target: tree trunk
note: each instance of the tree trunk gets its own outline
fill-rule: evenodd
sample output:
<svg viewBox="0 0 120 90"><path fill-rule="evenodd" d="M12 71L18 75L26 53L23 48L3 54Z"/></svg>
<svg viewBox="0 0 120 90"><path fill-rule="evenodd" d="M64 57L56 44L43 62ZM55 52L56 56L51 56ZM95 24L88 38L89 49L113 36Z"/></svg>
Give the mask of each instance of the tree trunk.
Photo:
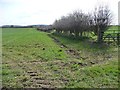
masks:
<svg viewBox="0 0 120 90"><path fill-rule="evenodd" d="M98 35L97 40L99 43L103 42L103 38L104 32L102 32L98 27Z"/></svg>
<svg viewBox="0 0 120 90"><path fill-rule="evenodd" d="M83 32L80 32L80 36L82 37Z"/></svg>
<svg viewBox="0 0 120 90"><path fill-rule="evenodd" d="M79 32L77 31L75 31L75 35L77 39L79 36Z"/></svg>

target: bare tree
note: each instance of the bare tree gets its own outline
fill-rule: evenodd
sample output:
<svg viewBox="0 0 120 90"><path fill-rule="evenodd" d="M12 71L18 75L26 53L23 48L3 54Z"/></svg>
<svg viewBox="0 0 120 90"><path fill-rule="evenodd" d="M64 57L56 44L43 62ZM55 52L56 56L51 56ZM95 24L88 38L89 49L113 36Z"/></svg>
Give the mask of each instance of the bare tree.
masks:
<svg viewBox="0 0 120 90"><path fill-rule="evenodd" d="M62 18L60 19L55 21L53 25L58 33L63 32L65 33L63 34L68 34L68 32L70 36L71 35L74 33L74 36L77 37L82 36L82 33L91 29L89 29L90 25L90 21L89 23L90 19L90 15L86 14L79 10L77 10L67 16L60 17Z"/></svg>
<svg viewBox="0 0 120 90"><path fill-rule="evenodd" d="M108 8L108 6L100 6L97 8L95 8L93 19L94 28L94 32L97 36L97 40L98 42L102 42L103 40L103 36L105 31L106 31L112 20L112 16L111 12Z"/></svg>
<svg viewBox="0 0 120 90"><path fill-rule="evenodd" d="M61 33L62 31L61 26L62 28L61 21L60 20L56 20L53 24L53 28L55 29L57 33Z"/></svg>

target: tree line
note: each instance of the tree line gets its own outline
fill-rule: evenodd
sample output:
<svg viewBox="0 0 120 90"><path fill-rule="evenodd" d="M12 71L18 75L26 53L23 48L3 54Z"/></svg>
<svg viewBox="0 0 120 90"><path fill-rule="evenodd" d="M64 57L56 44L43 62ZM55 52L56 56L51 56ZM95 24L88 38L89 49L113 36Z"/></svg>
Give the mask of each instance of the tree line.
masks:
<svg viewBox="0 0 120 90"><path fill-rule="evenodd" d="M74 11L66 16L63 16L59 19L54 21L56 22L53 23L53 27L56 31L56 33L60 34L60 33L62 34L71 35L77 38L78 37L83 36L83 32L94 32L95 35L97 35L97 40L98 42L102 42L104 40L102 40L104 33L107 29L108 27L111 23L112 19L112 15L110 9L109 10L108 6L99 6L97 7L96 7L94 11L92 12L94 13L86 13L88 14L81 12L83 11L79 10Z"/></svg>

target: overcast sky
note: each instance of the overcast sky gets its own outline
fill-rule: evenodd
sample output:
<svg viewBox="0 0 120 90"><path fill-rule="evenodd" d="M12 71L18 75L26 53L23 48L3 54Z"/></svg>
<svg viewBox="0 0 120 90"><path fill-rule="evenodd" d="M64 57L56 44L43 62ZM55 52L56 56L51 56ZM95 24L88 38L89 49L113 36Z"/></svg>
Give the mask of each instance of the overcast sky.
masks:
<svg viewBox="0 0 120 90"><path fill-rule="evenodd" d="M1 11L0 20L0 25L24 25L41 24L51 24L56 20L54 19L58 19L62 16L72 12L72 11L80 9L81 10L86 13L89 12L91 12L95 9L93 8L99 4L107 4L111 10L113 14L113 24L118 24L118 1L120 0L0 0L0 13Z"/></svg>

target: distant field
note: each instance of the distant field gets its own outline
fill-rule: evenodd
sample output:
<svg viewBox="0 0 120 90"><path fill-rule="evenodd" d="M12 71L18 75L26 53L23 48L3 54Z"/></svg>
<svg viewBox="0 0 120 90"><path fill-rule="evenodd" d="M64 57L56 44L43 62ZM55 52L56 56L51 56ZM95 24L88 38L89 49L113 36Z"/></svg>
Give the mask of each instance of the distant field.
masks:
<svg viewBox="0 0 120 90"><path fill-rule="evenodd" d="M120 33L120 26L113 26L109 27L107 31L106 30L105 34L111 34L115 35L116 33Z"/></svg>
<svg viewBox="0 0 120 90"><path fill-rule="evenodd" d="M86 39L84 40L77 40L71 39L67 37L62 37L58 35L55 35L48 33L37 31L33 28L3 28L2 31L2 51L3 49L2 58L3 56L2 63L2 69L3 87L22 87L31 88L29 87L36 88L48 88L52 87L52 88L56 87L77 88L108 88L117 88L118 86L118 74L120 73L118 69L118 47L116 46L100 45L93 43Z"/></svg>

